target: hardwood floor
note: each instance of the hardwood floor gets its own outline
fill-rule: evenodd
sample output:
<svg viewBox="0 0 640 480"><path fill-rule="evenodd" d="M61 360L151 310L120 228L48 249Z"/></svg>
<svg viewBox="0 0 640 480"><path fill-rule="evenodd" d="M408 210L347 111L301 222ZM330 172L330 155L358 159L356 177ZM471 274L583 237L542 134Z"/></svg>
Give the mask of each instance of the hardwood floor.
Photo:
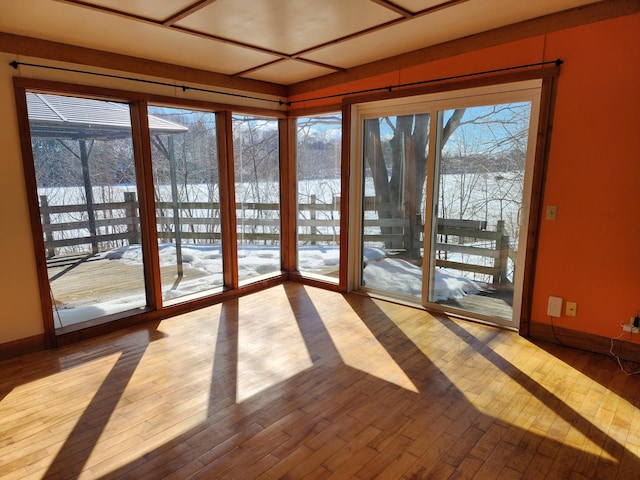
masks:
<svg viewBox="0 0 640 480"><path fill-rule="evenodd" d="M640 377L627 377L610 358L547 344L536 345L514 333L354 295L345 295L290 283L183 316L68 346L0 362L0 477L4 479L50 478L219 479L428 479L640 479Z"/></svg>

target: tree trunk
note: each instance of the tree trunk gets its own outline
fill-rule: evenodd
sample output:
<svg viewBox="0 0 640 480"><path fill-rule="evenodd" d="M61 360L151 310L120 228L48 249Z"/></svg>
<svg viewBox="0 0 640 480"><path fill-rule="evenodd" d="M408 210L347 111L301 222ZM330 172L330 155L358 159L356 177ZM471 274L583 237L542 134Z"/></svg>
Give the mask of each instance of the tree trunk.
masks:
<svg viewBox="0 0 640 480"><path fill-rule="evenodd" d="M429 135L430 113L397 116L393 137L390 141L391 157L386 163L381 141L379 119L367 120L365 128L367 146L366 157L373 179L376 196L376 210L380 219L404 219L409 228L402 246L393 245L386 241L386 248L404 248L410 256L418 258L421 245L416 241L422 228L421 212L424 201ZM441 149L459 126L466 109L455 110L442 130ZM380 231L385 235L403 233L401 230L383 226ZM387 164L392 169L389 176Z"/></svg>
<svg viewBox="0 0 640 480"><path fill-rule="evenodd" d="M390 197L388 171L384 159L380 135L380 127L378 118L365 121L365 127L367 147L365 150L366 154L366 160L369 166L374 184L375 196L375 206L379 219L386 219L391 218L391 212L389 211ZM391 233L390 227L381 227L381 234L386 235Z"/></svg>

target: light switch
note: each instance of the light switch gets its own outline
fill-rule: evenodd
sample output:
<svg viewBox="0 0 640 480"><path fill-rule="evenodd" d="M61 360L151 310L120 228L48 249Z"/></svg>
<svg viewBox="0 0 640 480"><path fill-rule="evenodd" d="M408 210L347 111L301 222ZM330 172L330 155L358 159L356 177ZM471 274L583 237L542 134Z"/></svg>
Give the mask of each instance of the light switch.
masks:
<svg viewBox="0 0 640 480"><path fill-rule="evenodd" d="M555 221L557 218L557 212L558 208L557 205L547 205L546 210L546 219L549 220Z"/></svg>

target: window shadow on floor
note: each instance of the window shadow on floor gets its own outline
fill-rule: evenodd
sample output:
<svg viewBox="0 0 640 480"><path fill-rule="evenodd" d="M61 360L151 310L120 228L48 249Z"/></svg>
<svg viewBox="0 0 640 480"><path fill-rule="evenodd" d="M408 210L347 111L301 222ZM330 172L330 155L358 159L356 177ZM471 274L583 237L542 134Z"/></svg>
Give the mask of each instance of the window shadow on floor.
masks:
<svg viewBox="0 0 640 480"><path fill-rule="evenodd" d="M289 283L269 290L277 297L275 303L262 303L261 293L243 297L247 303L231 300L197 313L198 333L210 336L196 345L186 347L203 368L202 377L211 378L201 422L176 433L170 427L160 443L131 445L137 456L118 465L115 457L112 471L99 475L103 478L185 478L191 475L201 478L301 478L313 474L338 472L344 478L402 478L460 477L462 472L486 479L518 474L525 478L568 478L572 472L587 478L632 478L640 469L638 458L592 421L496 351L501 341L513 333L488 328L478 335L442 315L434 317L420 310L402 309L398 318L383 303L358 295L344 295ZM239 325L249 315L285 315L297 324L311 359L311 366L243 401L237 402ZM115 345L128 349L127 361L117 361L47 471L49 477L75 478L83 471L127 385L151 341L124 342L116 337ZM416 392L344 363L337 341L339 335L370 343L385 350L417 388ZM495 402L476 406L473 400L492 387L481 380L500 374L524 397L546 405L547 434L519 421L529 413L525 404L500 402L498 392L487 395ZM93 340L73 361L118 350ZM559 429L575 432L598 447L600 451L563 441ZM442 341L442 355L450 355L446 368L429 352L428 345ZM455 381L456 361L464 362L471 373L462 383ZM260 305L245 311L242 305ZM184 342L179 336L165 340ZM183 387L178 377L174 388ZM208 345L215 351L200 351ZM360 338L362 329L371 333Z"/></svg>

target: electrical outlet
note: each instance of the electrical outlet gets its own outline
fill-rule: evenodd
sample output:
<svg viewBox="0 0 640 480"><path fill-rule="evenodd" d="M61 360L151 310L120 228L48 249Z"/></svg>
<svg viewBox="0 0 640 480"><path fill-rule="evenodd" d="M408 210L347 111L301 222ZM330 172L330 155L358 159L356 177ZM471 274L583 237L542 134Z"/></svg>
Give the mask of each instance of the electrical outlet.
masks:
<svg viewBox="0 0 640 480"><path fill-rule="evenodd" d="M640 327L634 327L632 323L624 323L622 324L623 328L624 333L625 332L636 333L640 333Z"/></svg>
<svg viewBox="0 0 640 480"><path fill-rule="evenodd" d="M566 316L576 317L577 313L577 303L575 302L571 302L567 301L566 304L565 312Z"/></svg>

